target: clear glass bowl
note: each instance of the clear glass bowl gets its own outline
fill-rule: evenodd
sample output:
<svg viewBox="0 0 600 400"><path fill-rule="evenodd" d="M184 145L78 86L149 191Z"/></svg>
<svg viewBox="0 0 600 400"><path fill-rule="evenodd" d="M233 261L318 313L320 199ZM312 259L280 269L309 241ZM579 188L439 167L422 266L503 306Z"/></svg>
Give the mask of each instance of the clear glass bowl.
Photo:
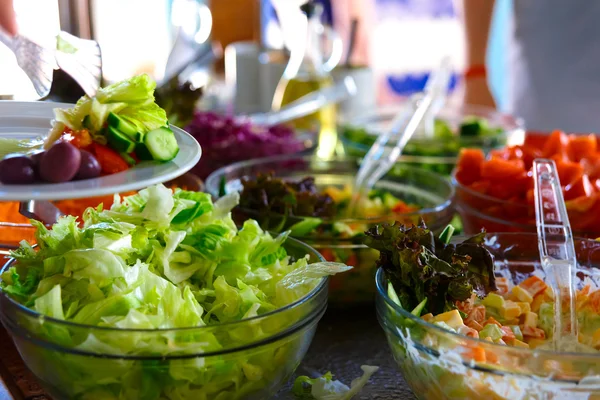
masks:
<svg viewBox="0 0 600 400"><path fill-rule="evenodd" d="M327 278L324 278L307 296L285 307L263 315L231 323L200 327L150 330L120 329L76 324L43 316L15 302L0 291L0 318L13 340L26 365L54 399L113 399L132 400L163 399L182 400L245 399L256 400L270 398L288 380L303 358L312 340L317 324L327 308ZM300 258L308 254L312 263L324 260L313 248L290 238L284 245L289 255ZM221 346L219 351L203 352L203 342L217 340ZM102 352L86 350L86 343L96 343L95 349L99 348L98 341L109 344ZM159 343L162 350L168 342L171 350L167 353L157 353L150 344L154 342ZM151 343L145 348L135 347L134 343Z"/></svg>
<svg viewBox="0 0 600 400"><path fill-rule="evenodd" d="M384 270L379 268L376 278L378 319L385 332L393 355L405 380L419 399L426 400L456 399L465 400L493 399L504 400L529 399L533 400L576 399L591 399L600 398L600 381L593 377L600 374L600 353L570 353L512 347L493 343L456 334L414 316L391 301L387 294L387 281ZM521 281L535 270L541 271L537 235L526 233L499 233L487 235L486 246L495 257L496 270ZM574 244L581 269L578 273L580 280L578 289L583 286L582 278L597 276L600 265L600 242L584 239L577 239ZM472 357L473 347L481 347L485 352L487 362L475 362Z"/></svg>
<svg viewBox="0 0 600 400"><path fill-rule="evenodd" d="M457 131L461 123L468 117L476 117L485 119L490 127L500 129L498 134L486 136L459 136L432 139L415 137L407 144L400 160L408 164L425 168L449 176L456 163L459 150L464 147L472 147L481 148L485 151L502 147L508 144L517 144L523 142L524 132L521 121L509 115L503 114L491 108L471 105L459 106L449 105L440 112L438 119L445 121L450 127L453 132ZM361 157L365 155L378 135L387 129L399 111L400 107L396 106L381 109L373 113L346 122L339 125L339 136L348 155Z"/></svg>
<svg viewBox="0 0 600 400"><path fill-rule="evenodd" d="M383 222L400 221L406 224L418 224L421 219L435 232L440 232L452 220L454 213L453 201L454 191L449 181L444 177L432 172L399 163L395 172L384 176L375 187L388 190L396 197L408 204L418 204L423 208L417 212L405 213L392 213L371 218L348 218L344 217L327 219L316 229L303 236L294 236L315 248L329 261L343 262L354 267L349 272L332 277L330 285L330 303L340 304L373 302L375 298L375 289L372 283L376 270L374 266L378 256L378 252L363 245L363 236L341 237L332 234L334 224L341 223L359 228L363 231L376 224ZM223 187L227 193L242 190L240 181L243 177L254 176L260 172L273 172L275 176L288 180L299 180L307 176L314 176L317 187L352 185L359 167L359 159L350 157L324 161L312 156L280 156L232 164L213 173L206 179L206 190L215 197L219 196ZM262 224L263 229L279 231L285 230L301 219L287 218L280 215L266 215L259 210L251 210L238 207L233 212L234 218L238 224L249 218L255 219Z"/></svg>
<svg viewBox="0 0 600 400"><path fill-rule="evenodd" d="M496 198L476 191L462 184L453 175L452 182L456 192L456 208L462 220L464 233L468 235L475 234L484 229L488 232L536 232L535 217L535 204L525 204ZM590 218L590 212L594 215L600 211L595 207L588 207L578 208L581 198L574 201L567 201L566 205L572 230L576 236L588 238L600 238L600 227L595 218Z"/></svg>

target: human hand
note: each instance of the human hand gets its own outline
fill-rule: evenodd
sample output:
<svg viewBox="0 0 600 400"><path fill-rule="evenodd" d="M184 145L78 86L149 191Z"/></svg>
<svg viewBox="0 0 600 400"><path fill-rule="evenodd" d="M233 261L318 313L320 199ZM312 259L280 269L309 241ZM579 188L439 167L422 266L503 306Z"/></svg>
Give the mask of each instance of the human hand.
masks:
<svg viewBox="0 0 600 400"><path fill-rule="evenodd" d="M486 77L473 77L466 79L464 86L463 103L465 104L486 106L496 108L496 103L490 91Z"/></svg>
<svg viewBox="0 0 600 400"><path fill-rule="evenodd" d="M13 6L13 0L0 0L0 28L6 32L11 36L17 35L17 28L16 15Z"/></svg>

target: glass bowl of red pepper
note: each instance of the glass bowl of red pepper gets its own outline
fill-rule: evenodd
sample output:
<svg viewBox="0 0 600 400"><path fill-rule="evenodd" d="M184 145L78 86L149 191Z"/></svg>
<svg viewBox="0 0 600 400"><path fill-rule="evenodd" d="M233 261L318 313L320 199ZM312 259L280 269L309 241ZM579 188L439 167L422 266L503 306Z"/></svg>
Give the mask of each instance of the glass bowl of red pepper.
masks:
<svg viewBox="0 0 600 400"><path fill-rule="evenodd" d="M353 196L353 182L359 167L360 158L346 157L324 161L315 156L287 155L236 163L216 171L206 179L206 191L217 197L234 192L240 192L240 203L233 211L234 220L239 223L251 218L257 220L263 229L278 232L290 230L292 237L299 239L316 249L329 261L343 262L355 268L340 278L332 277L330 284L330 303L337 304L373 302L375 298L375 289L372 283L375 273L375 262L378 257L378 252L363 245L364 233L369 227L383 222L400 221L406 224L419 224L422 219L434 232L441 232L454 216L454 191L449 181L442 176L432 172L400 163L393 174L388 174L379 181L371 192L357 203L354 214L348 215L348 207Z"/></svg>
<svg viewBox="0 0 600 400"><path fill-rule="evenodd" d="M527 133L523 144L490 151L486 157L480 149L463 149L460 154L457 166L453 176L453 183L456 189L457 209L461 216L466 234L475 234L483 228L489 232L535 232L535 217L532 164L534 159L539 157L553 159L557 167L572 229L577 236L595 238L600 236L600 151L597 136L593 134L579 135L556 131L549 135Z"/></svg>

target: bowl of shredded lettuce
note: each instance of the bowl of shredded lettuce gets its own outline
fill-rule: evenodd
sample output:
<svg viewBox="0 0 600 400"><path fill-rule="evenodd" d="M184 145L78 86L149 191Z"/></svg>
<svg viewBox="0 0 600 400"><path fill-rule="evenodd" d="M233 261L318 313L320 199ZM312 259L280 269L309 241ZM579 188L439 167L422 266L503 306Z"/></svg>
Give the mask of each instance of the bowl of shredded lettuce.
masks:
<svg viewBox="0 0 600 400"><path fill-rule="evenodd" d="M287 232L274 236L262 230L255 221L248 220L239 228L231 221L230 210L238 203L237 195L227 196L213 203L208 194L170 189L159 184L122 199L117 197L111 209L89 208L79 223L75 217L62 217L50 230L35 220L37 247L23 241L2 270L0 285L0 317L29 369L37 376L47 391L56 399L267 399L289 378L304 356L327 304L327 276L350 269L342 264L324 262L318 253L305 244L287 237Z"/></svg>

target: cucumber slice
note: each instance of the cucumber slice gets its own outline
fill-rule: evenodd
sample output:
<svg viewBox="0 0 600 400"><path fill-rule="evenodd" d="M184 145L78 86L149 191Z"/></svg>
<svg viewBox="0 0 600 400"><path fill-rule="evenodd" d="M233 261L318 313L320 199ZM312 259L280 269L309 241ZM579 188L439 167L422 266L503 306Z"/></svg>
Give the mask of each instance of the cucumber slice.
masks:
<svg viewBox="0 0 600 400"><path fill-rule="evenodd" d="M143 161L148 161L153 160L153 157L144 143L137 143L135 149L135 153L138 158Z"/></svg>
<svg viewBox="0 0 600 400"><path fill-rule="evenodd" d="M106 134L107 140L110 146L117 151L121 153L132 153L135 149L135 143L126 135L121 132L117 129L109 125Z"/></svg>
<svg viewBox="0 0 600 400"><path fill-rule="evenodd" d="M108 125L113 127L124 134L130 137L133 141L138 142L143 142L143 133L139 132L136 126L130 122L128 122L125 118L121 117L116 114L111 112L108 116L107 121L108 121Z"/></svg>
<svg viewBox="0 0 600 400"><path fill-rule="evenodd" d="M174 134L168 127L162 127L151 131L146 134L144 139L144 143L154 160L165 161L169 161L175 158L179 151L179 147Z"/></svg>

